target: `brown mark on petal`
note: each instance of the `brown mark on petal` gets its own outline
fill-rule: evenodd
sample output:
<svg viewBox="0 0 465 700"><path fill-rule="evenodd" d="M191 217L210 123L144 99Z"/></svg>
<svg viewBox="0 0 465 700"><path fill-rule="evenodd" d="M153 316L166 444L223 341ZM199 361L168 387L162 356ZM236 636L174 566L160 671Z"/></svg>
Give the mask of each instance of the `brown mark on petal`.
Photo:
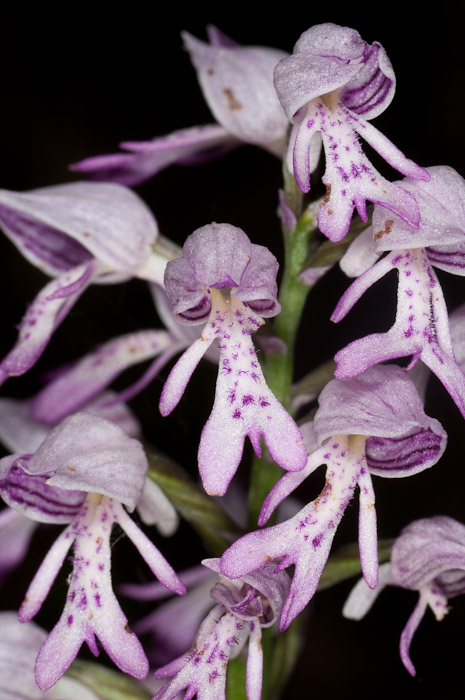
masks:
<svg viewBox="0 0 465 700"><path fill-rule="evenodd" d="M325 185L326 189L326 193L321 203L322 205L326 205L328 202L330 198L331 194L331 184L327 184ZM331 212L332 214L332 209Z"/></svg>
<svg viewBox="0 0 465 700"><path fill-rule="evenodd" d="M392 231L392 227L394 223L394 220L386 220L384 223L384 229L374 234L374 240L378 240L379 239L383 236L388 234Z"/></svg>
<svg viewBox="0 0 465 700"><path fill-rule="evenodd" d="M207 74L211 76L215 74L215 72L214 68L211 67L207 69Z"/></svg>
<svg viewBox="0 0 465 700"><path fill-rule="evenodd" d="M332 215L333 214L333 210L332 209L328 209L327 213L328 215Z"/></svg>
<svg viewBox="0 0 465 700"><path fill-rule="evenodd" d="M84 232L83 235L86 239L87 238L91 237L91 233L89 232Z"/></svg>
<svg viewBox="0 0 465 700"><path fill-rule="evenodd" d="M234 95L233 91L229 88L225 88L223 91L226 97L228 105L228 108L232 111L240 110L243 106L241 102L238 101Z"/></svg>
<svg viewBox="0 0 465 700"><path fill-rule="evenodd" d="M76 470L76 468L74 466L70 465L66 465L65 468L72 472L75 472Z"/></svg>
<svg viewBox="0 0 465 700"><path fill-rule="evenodd" d="M130 627L128 622L127 621L124 627L124 630L129 634L134 634Z"/></svg>

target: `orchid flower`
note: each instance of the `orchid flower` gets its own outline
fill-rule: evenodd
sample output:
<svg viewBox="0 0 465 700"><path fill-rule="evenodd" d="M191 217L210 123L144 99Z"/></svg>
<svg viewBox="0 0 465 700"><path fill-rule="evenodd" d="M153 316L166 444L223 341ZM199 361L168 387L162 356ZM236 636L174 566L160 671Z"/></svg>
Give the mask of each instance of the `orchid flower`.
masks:
<svg viewBox="0 0 465 700"><path fill-rule="evenodd" d="M219 559L203 560L203 565L220 575L219 580L211 591L211 596L217 604L201 624L193 645L189 652L156 671L155 678L172 678L162 689L158 691L152 700L173 700L182 689L187 689L185 697L192 698L195 694L203 700L226 700L225 689L227 664L229 659L237 657L248 641L248 651L246 677L246 694L248 700L260 700L262 683L263 655L261 644L262 629L273 625L280 613L283 602L289 590L289 578L285 572L273 573L274 565L266 564L259 570L234 582L220 574Z"/></svg>
<svg viewBox="0 0 465 700"><path fill-rule="evenodd" d="M34 677L34 664L38 651L45 641L47 633L33 623L20 624L15 612L0 612L0 697L4 700L62 700L99 700L99 696L83 684L73 678L63 678L49 691L43 691L36 685Z"/></svg>
<svg viewBox="0 0 465 700"><path fill-rule="evenodd" d="M97 635L110 657L120 669L140 679L144 679L148 671L148 661L138 639L130 629L112 590L110 572L110 536L113 525L117 522L133 542L153 572L163 584L178 594L186 592L183 584L158 550L130 518L123 507L133 510L142 496L148 465L140 443L126 435L118 426L90 414L80 413L68 418L51 430L34 454L18 454L3 458L0 462L0 493L7 504L33 519L42 522L69 524L50 549L29 587L19 613L20 622L27 622L35 616L41 607L70 548L74 544L73 568L65 607L60 619L40 649L36 664L36 683L43 691L54 685L72 663L84 640L96 656L99 652L95 639Z"/></svg>
<svg viewBox="0 0 465 700"><path fill-rule="evenodd" d="M412 194L397 184L392 184L379 174L362 151L359 141L360 136L392 166L406 176L423 180L429 179L428 173L410 160L368 121L382 113L390 103L395 91L395 76L390 62L383 47L379 43L367 44L355 30L330 23L315 26L304 32L295 45L293 54L278 63L274 76L277 94L289 119L293 125L287 155L288 168L295 176L299 188L306 193L310 190L311 154L322 138L325 151L326 169L323 179L328 192L319 209L318 227L331 241L338 241L346 236L355 206L362 220L367 221L366 200L381 204L405 220L411 226L418 227L420 220L418 207Z"/></svg>
<svg viewBox="0 0 465 700"><path fill-rule="evenodd" d="M436 516L415 521L402 530L392 549L391 562L380 566L380 585L374 590L368 589L363 580L359 581L351 593L344 607L343 613L345 617L356 620L361 619L368 611L385 586L391 585L420 592L419 600L401 635L400 652L402 663L413 677L416 673L415 668L410 658L410 646L415 632L428 606L440 622L448 612L447 603L449 599L465 593L465 526L453 519L445 516Z"/></svg>
<svg viewBox="0 0 465 700"><path fill-rule="evenodd" d="M250 335L263 325L265 317L275 316L281 310L277 298L276 276L278 265L273 255L263 246L253 245L242 230L228 224L212 224L196 230L185 242L182 257L168 263L165 276L166 291L174 313L180 323L197 325L206 322L202 334L179 359L167 379L160 399L160 411L165 417L176 407L198 362L216 339L220 352L219 369L213 410L203 429L198 454L199 469L204 487L210 495L224 495L241 459L245 435L249 436L257 456L261 455L261 434L274 460L285 469L298 471L306 464L306 453L301 434L294 421L267 387Z"/></svg>
<svg viewBox="0 0 465 700"><path fill-rule="evenodd" d="M465 275L465 181L451 168L439 166L428 168L431 178L428 183L407 179L403 181L404 187L414 194L419 204L422 218L419 230L414 230L400 218L387 213L383 207L375 207L372 227L345 257L344 268L349 274L363 271L341 298L331 318L336 322L342 320L366 290L389 271L398 270L397 314L394 325L387 333L376 333L354 341L335 355L337 366L335 376L341 379L351 377L380 361L412 355L410 369L420 358L442 382L461 412L465 417L465 376L456 361L450 335L447 310L442 291L433 266L458 275ZM390 250L385 257L368 267L378 254Z"/></svg>
<svg viewBox="0 0 465 700"><path fill-rule="evenodd" d="M92 283L104 284L122 282L136 276L161 285L166 259L151 251L158 234L157 224L150 211L138 196L128 189L116 184L78 182L19 193L0 190L0 226L26 259L54 279L45 286L29 307L21 323L17 343L0 365L0 383L8 377L24 374L37 360L47 345L52 334L85 289Z"/></svg>
<svg viewBox="0 0 465 700"><path fill-rule="evenodd" d="M129 152L88 158L71 166L72 170L90 174L97 179L119 182L131 186L137 185L173 163L188 165L200 163L223 154L244 142L260 146L278 157L282 157L287 126L287 120L273 86L273 68L286 54L280 50L264 47L242 47L210 25L207 29L209 43L202 42L186 32L183 33L184 44L196 69L203 94L218 124L199 126L180 130L148 142L123 142L120 147Z"/></svg>
<svg viewBox="0 0 465 700"><path fill-rule="evenodd" d="M261 510L259 524L265 524L276 507L321 464L326 464L326 484L319 496L287 522L247 534L235 542L221 557L221 572L233 579L258 568L266 561L276 560L276 572L295 563L295 572L289 595L283 608L280 629L284 630L305 607L315 592L337 528L357 486L360 492L359 543L362 570L368 585L373 589L378 583L378 567L375 498L371 475L392 478L410 476L436 464L445 449L447 436L439 422L427 416L412 383L402 369L396 366L375 366L355 379L343 381L331 380L319 396L319 407L313 423L303 427L309 452L308 464L301 472L285 474L268 495Z"/></svg>

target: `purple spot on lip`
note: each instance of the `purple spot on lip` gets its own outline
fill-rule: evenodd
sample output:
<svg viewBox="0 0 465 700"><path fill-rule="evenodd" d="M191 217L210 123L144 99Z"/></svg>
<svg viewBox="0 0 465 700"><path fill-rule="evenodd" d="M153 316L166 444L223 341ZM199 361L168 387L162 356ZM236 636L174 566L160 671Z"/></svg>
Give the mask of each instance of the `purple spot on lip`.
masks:
<svg viewBox="0 0 465 700"><path fill-rule="evenodd" d="M238 419L241 418L241 411L238 409L236 409L233 414L232 416L234 419Z"/></svg>
<svg viewBox="0 0 465 700"><path fill-rule="evenodd" d="M312 544L315 549L321 544L322 537L323 539L323 535L324 534L320 533L314 538L313 537Z"/></svg>
<svg viewBox="0 0 465 700"><path fill-rule="evenodd" d="M69 615L67 619L67 623L69 627L70 626L73 624L73 615Z"/></svg>
<svg viewBox="0 0 465 700"><path fill-rule="evenodd" d="M242 405L244 406L249 405L254 403L254 399L252 395L248 394L246 395L244 395L242 399Z"/></svg>

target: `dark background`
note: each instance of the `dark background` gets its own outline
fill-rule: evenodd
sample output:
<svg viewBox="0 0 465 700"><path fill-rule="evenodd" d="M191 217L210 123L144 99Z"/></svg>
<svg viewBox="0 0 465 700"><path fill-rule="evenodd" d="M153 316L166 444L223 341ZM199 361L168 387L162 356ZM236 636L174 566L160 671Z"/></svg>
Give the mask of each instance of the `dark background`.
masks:
<svg viewBox="0 0 465 700"><path fill-rule="evenodd" d="M420 165L449 164L465 175L463 125L464 95L463 10L460 2L435 3L432 11L405 3L338 4L286 3L273 8L252 3L191 4L130 2L123 9L110 2L19 3L2 11L1 66L0 188L23 190L75 179L66 165L91 155L114 152L120 140L144 140L181 128L212 121L180 38L181 29L205 39L204 26L211 22L242 44L268 45L290 51L300 34L313 24L328 21L357 28L367 42L380 41L388 52L398 79L395 101L374 124ZM297 673L283 697L363 698L390 697L395 690L413 697L464 698L463 631L465 620L465 599L455 599L452 613L438 625L428 611L411 647L419 677L411 680L397 656L400 633L417 600L415 593L393 590L385 592L369 616L359 624L342 620L340 611L351 584L343 584L316 597L309 623L309 638ZM163 234L181 243L196 228L215 219L243 227L254 242L268 245L278 257L282 254L276 213L280 169L277 159L251 146L245 146L221 160L198 169L172 167L137 189L153 210ZM428 396L427 411L442 421L449 433L450 445L443 461L427 472L403 481L375 479L380 536L395 536L410 520L440 513L465 521L463 421L446 392L433 381ZM117 287L89 289L61 327L37 367L23 378L8 381L2 394L27 396L38 389L43 374L58 363L68 361L115 334L154 325L154 311L144 285L136 282ZM391 327L395 306L395 279L386 281L364 299L338 328L327 320L348 280L336 269L315 290L316 303L309 304L300 339L298 375L325 359L357 335ZM141 414L147 433L159 446L191 467L195 463L196 438L208 414L208 400L199 406L191 397L203 386L201 378L177 416L162 422L156 411L164 374L133 405ZM11 348L24 307L45 282L42 275L25 263L12 245L1 240L2 356ZM463 280L441 277L450 309L464 301ZM355 540L357 504L351 506L337 541ZM194 564L192 550L185 554L178 536L177 566ZM10 582L7 589L14 605L18 605L24 592ZM206 368L201 376L212 381L215 373ZM386 176L396 180L397 174L386 169ZM172 559L167 542L163 550Z"/></svg>

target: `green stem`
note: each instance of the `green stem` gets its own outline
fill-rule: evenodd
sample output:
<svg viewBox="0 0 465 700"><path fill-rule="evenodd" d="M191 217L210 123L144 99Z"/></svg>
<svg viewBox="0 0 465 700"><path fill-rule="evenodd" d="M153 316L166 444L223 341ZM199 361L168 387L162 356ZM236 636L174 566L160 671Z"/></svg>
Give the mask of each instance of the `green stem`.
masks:
<svg viewBox="0 0 465 700"><path fill-rule="evenodd" d="M270 354L266 362L266 374L268 384L279 400L288 408L293 374L295 343L302 312L310 287L299 280L299 276L308 258L310 234L315 231L316 219L313 211L306 210L297 223L293 232L284 232L285 258L285 265L280 290L279 299L281 306L281 312L275 319L274 328L279 337L286 343L286 353Z"/></svg>

